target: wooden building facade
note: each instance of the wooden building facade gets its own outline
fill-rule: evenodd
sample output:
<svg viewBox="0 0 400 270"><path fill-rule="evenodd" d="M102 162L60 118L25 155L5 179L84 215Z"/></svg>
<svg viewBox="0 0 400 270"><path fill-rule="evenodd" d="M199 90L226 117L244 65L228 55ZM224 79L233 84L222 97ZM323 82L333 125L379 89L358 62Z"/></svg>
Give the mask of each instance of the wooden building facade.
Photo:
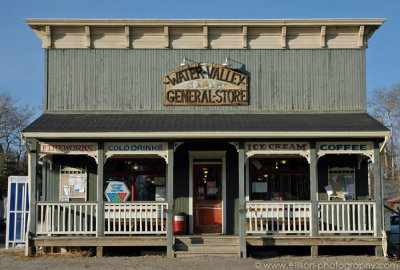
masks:
<svg viewBox="0 0 400 270"><path fill-rule="evenodd" d="M31 207L29 226L29 250L34 250L38 246L95 246L101 255L104 246L165 246L169 257L199 254L211 254L247 256L247 249L256 246L282 245L311 246L312 254L318 254L318 245L366 245L381 248L383 219L381 163L380 150L387 140L388 130L366 113L366 74L365 51L369 37L385 22L381 19L234 20L120 20L26 19L27 23L42 40L45 53L44 113L23 131L28 146Z"/></svg>

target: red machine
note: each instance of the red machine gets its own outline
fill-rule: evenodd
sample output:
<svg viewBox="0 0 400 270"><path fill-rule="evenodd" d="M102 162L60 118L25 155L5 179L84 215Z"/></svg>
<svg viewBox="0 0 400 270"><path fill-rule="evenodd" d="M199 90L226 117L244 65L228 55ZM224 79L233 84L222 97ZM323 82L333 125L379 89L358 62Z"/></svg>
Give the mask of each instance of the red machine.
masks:
<svg viewBox="0 0 400 270"><path fill-rule="evenodd" d="M182 234L180 235L186 234L186 215L184 214L178 214L173 216L173 233L176 234Z"/></svg>

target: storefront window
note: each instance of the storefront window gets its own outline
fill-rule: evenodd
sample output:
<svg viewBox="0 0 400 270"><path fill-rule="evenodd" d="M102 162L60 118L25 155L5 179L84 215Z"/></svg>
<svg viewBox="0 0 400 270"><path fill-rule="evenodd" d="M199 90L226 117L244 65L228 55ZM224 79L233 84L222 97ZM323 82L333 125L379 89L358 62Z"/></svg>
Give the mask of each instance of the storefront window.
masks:
<svg viewBox="0 0 400 270"><path fill-rule="evenodd" d="M328 185L324 187L328 196L328 200L336 199L345 200L355 200L355 171L353 167L334 167L328 169Z"/></svg>
<svg viewBox="0 0 400 270"><path fill-rule="evenodd" d="M166 197L166 170L165 161L162 159L110 159L106 163L104 171L104 178L105 200L108 201L165 201ZM115 185L119 190L119 192L111 192L111 188L110 185ZM125 198L123 193L127 193Z"/></svg>
<svg viewBox="0 0 400 270"><path fill-rule="evenodd" d="M252 158L249 162L250 200L310 200L310 195L309 166L306 160L302 158L279 159L263 158Z"/></svg>

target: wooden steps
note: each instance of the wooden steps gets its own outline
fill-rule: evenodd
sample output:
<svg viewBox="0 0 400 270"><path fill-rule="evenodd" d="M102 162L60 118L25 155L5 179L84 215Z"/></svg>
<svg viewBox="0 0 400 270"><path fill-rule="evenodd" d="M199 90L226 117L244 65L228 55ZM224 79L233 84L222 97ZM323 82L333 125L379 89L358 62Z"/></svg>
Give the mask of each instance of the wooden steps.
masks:
<svg viewBox="0 0 400 270"><path fill-rule="evenodd" d="M214 235L207 236L203 235L199 236L191 235L193 236L178 236L174 237L174 247L175 257L179 258L183 257L206 256L231 257L236 257L240 256L239 239L237 236L212 236Z"/></svg>

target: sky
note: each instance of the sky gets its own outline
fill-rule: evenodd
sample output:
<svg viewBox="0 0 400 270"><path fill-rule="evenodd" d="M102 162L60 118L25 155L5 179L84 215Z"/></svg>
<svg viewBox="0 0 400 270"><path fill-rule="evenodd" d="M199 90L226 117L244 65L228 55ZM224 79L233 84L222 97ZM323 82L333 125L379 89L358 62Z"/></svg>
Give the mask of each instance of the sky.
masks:
<svg viewBox="0 0 400 270"><path fill-rule="evenodd" d="M375 33L369 41L366 55L367 83L367 93L370 95L374 89L384 87L388 88L392 85L400 82L400 15L400 0L333 0L329 1L321 0L214 0L188 1L168 0L0 0L0 63L0 92L8 92L22 105L28 104L36 108L40 116L43 101L44 83L44 54L40 40L24 21L24 18L114 18L129 19L142 18L151 19L155 18L166 19L279 19L304 18L384 18L388 20Z"/></svg>

